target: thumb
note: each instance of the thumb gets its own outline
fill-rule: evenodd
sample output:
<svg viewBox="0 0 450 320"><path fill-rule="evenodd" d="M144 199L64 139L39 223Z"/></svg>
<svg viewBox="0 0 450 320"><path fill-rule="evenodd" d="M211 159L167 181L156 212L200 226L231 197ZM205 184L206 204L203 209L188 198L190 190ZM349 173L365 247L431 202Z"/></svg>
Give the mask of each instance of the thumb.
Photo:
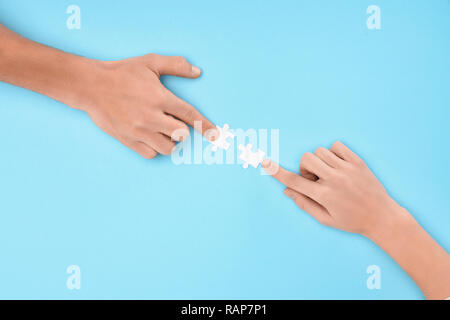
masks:
<svg viewBox="0 0 450 320"><path fill-rule="evenodd" d="M190 64L184 57L178 56L167 56L152 54L148 55L149 61L149 65L153 71L154 71L159 75L171 75L180 77L191 78L198 78L201 74L201 70L197 67Z"/></svg>

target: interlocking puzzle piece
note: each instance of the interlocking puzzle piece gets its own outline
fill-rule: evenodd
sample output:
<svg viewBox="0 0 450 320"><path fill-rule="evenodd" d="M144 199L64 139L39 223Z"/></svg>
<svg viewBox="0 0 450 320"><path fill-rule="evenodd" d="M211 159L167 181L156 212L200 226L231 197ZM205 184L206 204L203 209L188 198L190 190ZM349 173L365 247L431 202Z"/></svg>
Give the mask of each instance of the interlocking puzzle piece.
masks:
<svg viewBox="0 0 450 320"><path fill-rule="evenodd" d="M236 136L229 131L229 126L228 124L224 124L223 128L217 125L216 126L219 132L219 135L216 140L211 142L213 144L212 151L217 151L219 147L220 148L226 150L230 147L230 143L226 140L235 137Z"/></svg>
<svg viewBox="0 0 450 320"><path fill-rule="evenodd" d="M241 144L238 148L239 148L242 152L238 158L244 161L243 168L247 169L249 164L253 166L255 168L257 168L260 163L264 160L265 153L259 149L258 148L257 152L252 152L252 148L253 148L252 144L248 144L245 146Z"/></svg>

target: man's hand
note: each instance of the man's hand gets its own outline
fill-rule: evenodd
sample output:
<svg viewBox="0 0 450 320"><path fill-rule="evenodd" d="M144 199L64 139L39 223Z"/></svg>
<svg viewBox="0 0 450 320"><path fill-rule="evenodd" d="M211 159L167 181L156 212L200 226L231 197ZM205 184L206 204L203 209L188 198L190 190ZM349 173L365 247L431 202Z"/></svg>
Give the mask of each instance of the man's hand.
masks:
<svg viewBox="0 0 450 320"><path fill-rule="evenodd" d="M159 79L161 75L170 75L189 78L198 78L201 73L200 69L193 66L181 57L171 57L152 54L120 61L105 62L78 56L45 46L22 37L0 24L0 80L41 93L74 108L84 110L100 128L146 158L154 158L158 153L169 155L175 146L171 136L176 130L175 140L180 140L189 134L187 125L193 126L195 120L202 123L202 131L210 140L218 136L214 125L203 116L193 107L174 95L163 86Z"/></svg>
<svg viewBox="0 0 450 320"><path fill-rule="evenodd" d="M176 144L170 139L175 131L184 135L172 138L180 141L189 134L187 125L194 126L194 121L201 121L203 133L210 132L212 137L215 126L192 106L174 95L161 84L160 75L170 75L188 78L198 78L202 71L188 62L182 57L149 54L145 56L133 58L115 62L105 62L100 64L102 70L99 74L99 79L97 87L90 95L89 102L82 108L100 128L146 158L154 158L157 154L170 155Z"/></svg>

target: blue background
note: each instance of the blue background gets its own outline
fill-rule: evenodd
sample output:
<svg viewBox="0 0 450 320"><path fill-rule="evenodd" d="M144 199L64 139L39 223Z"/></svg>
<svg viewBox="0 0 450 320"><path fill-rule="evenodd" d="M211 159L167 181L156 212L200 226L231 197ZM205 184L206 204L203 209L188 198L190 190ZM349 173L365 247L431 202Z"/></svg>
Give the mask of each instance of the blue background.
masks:
<svg viewBox="0 0 450 320"><path fill-rule="evenodd" d="M382 250L365 238L321 226L284 196L282 185L253 169L244 170L238 165L173 165L169 157L146 161L98 129L83 112L73 110L46 97L8 84L0 84L0 298L82 298L219 299L301 299L305 298L408 299L424 298L413 282ZM152 52L184 56L204 70L203 76L197 80L170 78L164 82L173 92L191 103L217 124L229 123L232 128L280 128L280 161L286 167L296 171L302 154L341 139L365 160L397 201L406 207L446 250L450 250L450 169L450 127L450 2L446 0L420 1L143 1L48 1L0 0L0 22L29 38L60 49L98 59L120 59ZM72 3L81 7L82 30L66 29L66 7ZM81 291L66 289L66 267L73 264L81 266ZM381 30L366 29L366 8L373 3L381 7ZM382 290L368 290L366 268L372 264L381 266Z"/></svg>

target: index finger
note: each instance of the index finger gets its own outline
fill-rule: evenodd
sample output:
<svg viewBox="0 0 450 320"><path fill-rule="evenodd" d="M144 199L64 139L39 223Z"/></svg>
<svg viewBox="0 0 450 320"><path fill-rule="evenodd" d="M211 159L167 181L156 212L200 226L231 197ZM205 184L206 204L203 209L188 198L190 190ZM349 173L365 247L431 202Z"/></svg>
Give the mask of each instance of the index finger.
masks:
<svg viewBox="0 0 450 320"><path fill-rule="evenodd" d="M179 98L172 94L172 100L166 112L174 116L192 127L208 139L219 136L215 125L211 122L204 116L195 108L188 103ZM202 125L197 125L199 123Z"/></svg>
<svg viewBox="0 0 450 320"><path fill-rule="evenodd" d="M286 186L320 203L320 191L321 185L313 181L307 179L295 173L285 169L268 159L266 159L262 162L262 166L267 172L270 175Z"/></svg>

